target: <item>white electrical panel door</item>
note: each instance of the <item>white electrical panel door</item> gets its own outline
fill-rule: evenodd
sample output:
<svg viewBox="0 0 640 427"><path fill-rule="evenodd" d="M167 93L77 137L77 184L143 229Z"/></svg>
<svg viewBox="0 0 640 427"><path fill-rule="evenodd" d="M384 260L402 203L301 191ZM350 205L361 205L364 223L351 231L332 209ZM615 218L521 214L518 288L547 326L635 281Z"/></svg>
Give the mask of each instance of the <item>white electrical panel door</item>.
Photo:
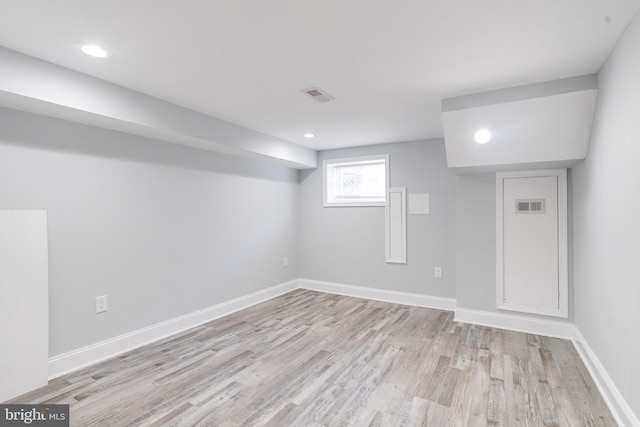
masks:
<svg viewBox="0 0 640 427"><path fill-rule="evenodd" d="M406 188L391 188L389 191L388 203L385 212L385 225L386 263L394 263L407 264L407 246L406 242L407 238L407 230L406 225L407 217Z"/></svg>
<svg viewBox="0 0 640 427"><path fill-rule="evenodd" d="M47 384L48 378L48 270L47 219L45 211L0 210L0 323L3 328L0 356L0 402L5 401Z"/></svg>
<svg viewBox="0 0 640 427"><path fill-rule="evenodd" d="M568 315L567 283L566 224L566 172L549 171L508 174L499 174L497 182L502 190L498 217L502 219L498 226L498 308L517 311L564 317Z"/></svg>

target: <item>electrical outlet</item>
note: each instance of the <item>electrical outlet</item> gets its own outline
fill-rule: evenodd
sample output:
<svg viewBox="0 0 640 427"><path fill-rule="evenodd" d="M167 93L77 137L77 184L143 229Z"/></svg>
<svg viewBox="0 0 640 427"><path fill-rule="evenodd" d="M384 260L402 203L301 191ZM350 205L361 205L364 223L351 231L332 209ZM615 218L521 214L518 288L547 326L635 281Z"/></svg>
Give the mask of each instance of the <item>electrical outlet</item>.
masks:
<svg viewBox="0 0 640 427"><path fill-rule="evenodd" d="M282 264L283 268L287 268L288 266L288 257L283 257L283 261Z"/></svg>
<svg viewBox="0 0 640 427"><path fill-rule="evenodd" d="M443 272L442 267L438 266L437 265L434 269L434 277L437 278L442 278L443 276Z"/></svg>
<svg viewBox="0 0 640 427"><path fill-rule="evenodd" d="M108 308L108 306L107 295L97 296L95 301L96 307L96 314L106 312Z"/></svg>

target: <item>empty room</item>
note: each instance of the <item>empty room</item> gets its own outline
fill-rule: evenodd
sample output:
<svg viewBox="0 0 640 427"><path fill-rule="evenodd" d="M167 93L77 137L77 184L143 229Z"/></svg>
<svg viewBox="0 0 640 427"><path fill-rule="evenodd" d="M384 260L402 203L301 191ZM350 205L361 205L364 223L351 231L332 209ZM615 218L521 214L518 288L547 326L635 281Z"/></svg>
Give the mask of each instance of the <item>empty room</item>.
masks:
<svg viewBox="0 0 640 427"><path fill-rule="evenodd" d="M640 4L639 0L347 1L0 0L0 426L640 426L640 251Z"/></svg>

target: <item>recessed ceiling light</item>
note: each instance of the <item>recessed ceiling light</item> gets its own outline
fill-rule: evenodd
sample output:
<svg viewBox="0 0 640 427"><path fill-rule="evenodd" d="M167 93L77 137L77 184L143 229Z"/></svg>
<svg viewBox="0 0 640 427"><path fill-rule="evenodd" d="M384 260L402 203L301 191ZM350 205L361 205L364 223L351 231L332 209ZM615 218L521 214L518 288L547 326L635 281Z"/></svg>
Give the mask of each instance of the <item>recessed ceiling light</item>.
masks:
<svg viewBox="0 0 640 427"><path fill-rule="evenodd" d="M474 138L476 142L482 144L486 143L490 141L492 137L492 135L490 131L486 129L480 129L475 133Z"/></svg>
<svg viewBox="0 0 640 427"><path fill-rule="evenodd" d="M103 58L107 56L108 55L106 51L107 50L105 50L99 46L95 45L85 45L80 49L86 54L95 57L99 58Z"/></svg>
<svg viewBox="0 0 640 427"><path fill-rule="evenodd" d="M313 138L316 136L312 133L304 133L302 136L305 138Z"/></svg>

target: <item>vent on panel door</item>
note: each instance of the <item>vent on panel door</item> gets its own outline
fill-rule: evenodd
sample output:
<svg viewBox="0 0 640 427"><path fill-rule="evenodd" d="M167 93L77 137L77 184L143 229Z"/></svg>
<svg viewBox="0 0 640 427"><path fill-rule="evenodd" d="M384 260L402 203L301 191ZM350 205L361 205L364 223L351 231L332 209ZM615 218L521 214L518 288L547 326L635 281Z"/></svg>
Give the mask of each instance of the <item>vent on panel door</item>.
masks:
<svg viewBox="0 0 640 427"><path fill-rule="evenodd" d="M539 199L527 200L517 199L515 202L515 209L517 214L545 214L545 199Z"/></svg>

